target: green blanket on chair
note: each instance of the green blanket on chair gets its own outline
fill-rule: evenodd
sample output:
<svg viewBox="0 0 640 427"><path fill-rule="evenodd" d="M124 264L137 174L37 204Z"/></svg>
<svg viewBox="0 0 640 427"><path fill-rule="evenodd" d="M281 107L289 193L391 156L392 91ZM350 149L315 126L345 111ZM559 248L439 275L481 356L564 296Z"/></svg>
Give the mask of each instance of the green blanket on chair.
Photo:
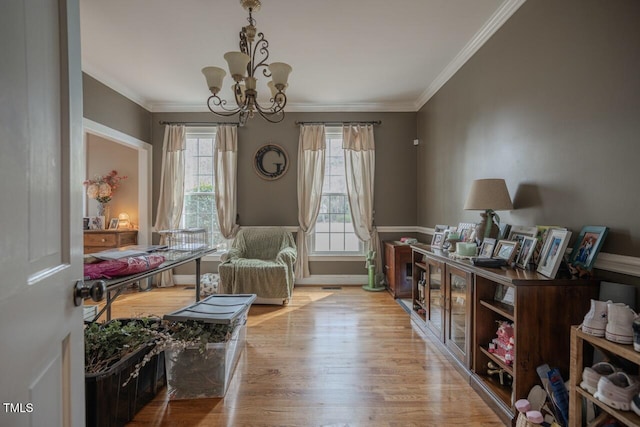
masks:
<svg viewBox="0 0 640 427"><path fill-rule="evenodd" d="M222 255L222 262L219 267L220 281L220 292L230 294L255 294L261 298L280 298L287 299L291 298L294 281L294 267L297 255L295 242L291 233L282 228L270 228L266 229L240 229L228 253Z"/></svg>

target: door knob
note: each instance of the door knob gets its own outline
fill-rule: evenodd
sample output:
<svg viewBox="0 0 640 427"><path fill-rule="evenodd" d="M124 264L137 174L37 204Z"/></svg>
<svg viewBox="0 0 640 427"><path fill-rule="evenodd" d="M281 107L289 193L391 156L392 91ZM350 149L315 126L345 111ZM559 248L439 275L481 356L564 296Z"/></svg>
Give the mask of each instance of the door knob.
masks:
<svg viewBox="0 0 640 427"><path fill-rule="evenodd" d="M107 290L106 283L104 280L98 280L92 283L91 286L85 284L83 280L78 280L75 285L74 290L74 302L75 306L80 306L85 298L90 297L93 301L97 302L102 300Z"/></svg>

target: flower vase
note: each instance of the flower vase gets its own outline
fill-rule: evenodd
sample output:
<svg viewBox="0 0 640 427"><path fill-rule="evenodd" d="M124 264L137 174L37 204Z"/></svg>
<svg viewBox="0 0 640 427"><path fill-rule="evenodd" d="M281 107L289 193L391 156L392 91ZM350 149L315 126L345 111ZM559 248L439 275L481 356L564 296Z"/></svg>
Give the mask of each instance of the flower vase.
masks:
<svg viewBox="0 0 640 427"><path fill-rule="evenodd" d="M110 219L110 206L106 203L98 203L97 212L97 216L99 217L103 217L104 219L102 226L103 229L106 229Z"/></svg>

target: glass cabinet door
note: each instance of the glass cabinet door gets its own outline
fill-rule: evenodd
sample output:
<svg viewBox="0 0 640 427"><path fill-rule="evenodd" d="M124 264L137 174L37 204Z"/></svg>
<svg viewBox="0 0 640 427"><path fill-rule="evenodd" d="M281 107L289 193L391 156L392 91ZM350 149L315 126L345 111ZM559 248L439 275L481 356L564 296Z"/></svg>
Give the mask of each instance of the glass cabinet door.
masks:
<svg viewBox="0 0 640 427"><path fill-rule="evenodd" d="M447 298L446 307L447 313L446 318L447 322L446 335L445 339L447 347L462 361L467 365L469 359L468 355L470 346L470 306L471 302L470 297L471 279L471 274L453 267L447 266Z"/></svg>
<svg viewBox="0 0 640 427"><path fill-rule="evenodd" d="M443 339L444 323L444 287L443 264L439 262L429 262L427 265L427 279L426 288L428 295L427 326L441 339Z"/></svg>

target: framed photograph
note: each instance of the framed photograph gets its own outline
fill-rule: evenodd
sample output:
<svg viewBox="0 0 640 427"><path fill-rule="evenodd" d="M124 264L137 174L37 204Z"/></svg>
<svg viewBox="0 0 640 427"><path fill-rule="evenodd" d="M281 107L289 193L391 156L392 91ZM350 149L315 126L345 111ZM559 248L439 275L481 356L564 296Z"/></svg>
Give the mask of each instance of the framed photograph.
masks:
<svg viewBox="0 0 640 427"><path fill-rule="evenodd" d="M482 245L481 245L479 253L478 258L492 258L496 243L496 239L490 238L484 238Z"/></svg>
<svg viewBox="0 0 640 427"><path fill-rule="evenodd" d="M89 217L89 229L92 230L101 230L105 228L105 217L103 216L92 216L94 217Z"/></svg>
<svg viewBox="0 0 640 427"><path fill-rule="evenodd" d="M538 231L538 227L534 226L521 226L515 225L511 227L507 240L512 240L517 241L521 244L524 237L529 237L536 238Z"/></svg>
<svg viewBox="0 0 640 427"><path fill-rule="evenodd" d="M433 237L431 243L431 247L437 249L442 249L443 245L445 241L445 233L443 232L434 232Z"/></svg>
<svg viewBox="0 0 640 427"><path fill-rule="evenodd" d="M494 300L501 303L510 305L514 306L515 293L513 287L499 284L496 286L496 290Z"/></svg>
<svg viewBox="0 0 640 427"><path fill-rule="evenodd" d="M517 253L518 246L518 242L514 241L506 240L499 240L496 245L493 257L496 258L504 259L508 264L512 263Z"/></svg>
<svg viewBox="0 0 640 427"><path fill-rule="evenodd" d="M472 223L460 223L457 228L458 234L459 232L459 237L460 241L465 242L470 242L473 236L474 231L475 233L476 224Z"/></svg>
<svg viewBox="0 0 640 427"><path fill-rule="evenodd" d="M585 226L582 229L575 243L572 253L571 252L570 264L588 270L592 269L598 254L601 248L608 231L608 227L600 226Z"/></svg>
<svg viewBox="0 0 640 427"><path fill-rule="evenodd" d="M537 238L534 237L524 236L520 244L520 249L516 258L516 266L517 266L523 269L526 269L535 251L537 244Z"/></svg>
<svg viewBox="0 0 640 427"><path fill-rule="evenodd" d="M436 225L434 231L437 232L443 232L449 229L450 227L447 225Z"/></svg>
<svg viewBox="0 0 640 427"><path fill-rule="evenodd" d="M83 217L83 230L89 230L90 228L90 217Z"/></svg>
<svg viewBox="0 0 640 427"><path fill-rule="evenodd" d="M542 248L549 232L552 229L566 229L563 227L557 226L537 225L536 227L538 230L536 237L537 239L537 244L533 256L533 263L539 264L541 257Z"/></svg>
<svg viewBox="0 0 640 427"><path fill-rule="evenodd" d="M563 255L566 249L572 233L568 230L564 229L550 229L542 249L537 271L538 272L550 278L555 278L557 272L562 260Z"/></svg>
<svg viewBox="0 0 640 427"><path fill-rule="evenodd" d="M111 230L113 230L118 229L119 221L120 220L116 217L117 218L113 218L110 220L108 229Z"/></svg>
<svg viewBox="0 0 640 427"><path fill-rule="evenodd" d="M499 229L498 240L502 240L507 239L508 236L511 229L511 225L506 223L501 223L498 225Z"/></svg>

